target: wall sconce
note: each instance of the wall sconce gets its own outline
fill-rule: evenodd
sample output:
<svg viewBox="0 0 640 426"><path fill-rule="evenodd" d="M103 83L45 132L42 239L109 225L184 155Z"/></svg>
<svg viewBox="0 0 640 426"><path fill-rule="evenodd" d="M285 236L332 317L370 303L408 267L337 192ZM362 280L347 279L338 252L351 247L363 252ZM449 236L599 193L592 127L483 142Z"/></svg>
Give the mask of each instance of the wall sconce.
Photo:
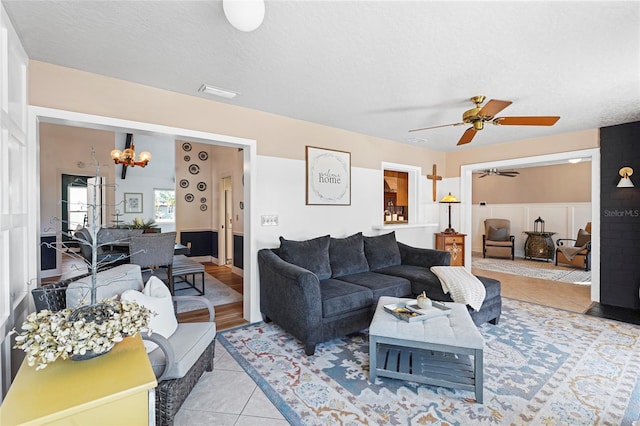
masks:
<svg viewBox="0 0 640 426"><path fill-rule="evenodd" d="M454 196L450 193L447 196L443 197L440 201L440 203L448 203L448 221L449 219L448 228L443 232L448 234L452 233L456 233L455 229L452 228L451 221L451 204L454 203L460 203L460 201Z"/></svg>
<svg viewBox="0 0 640 426"><path fill-rule="evenodd" d="M624 167L619 170L619 175L622 177L619 182L617 186L617 187L622 188L632 188L635 186L632 182L629 177L633 174L633 169L630 167Z"/></svg>
<svg viewBox="0 0 640 426"><path fill-rule="evenodd" d="M111 151L110 156L114 160L115 164L121 164L132 167L136 166L145 167L151 159L151 155L148 151L141 152L138 161L135 160L135 149L132 143L129 148L127 148L122 151L115 149Z"/></svg>

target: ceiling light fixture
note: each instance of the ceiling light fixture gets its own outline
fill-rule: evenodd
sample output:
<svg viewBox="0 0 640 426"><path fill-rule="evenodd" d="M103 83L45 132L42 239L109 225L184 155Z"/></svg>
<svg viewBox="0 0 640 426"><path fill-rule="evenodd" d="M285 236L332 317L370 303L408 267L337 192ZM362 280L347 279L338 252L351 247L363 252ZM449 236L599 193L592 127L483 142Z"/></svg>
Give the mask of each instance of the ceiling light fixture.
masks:
<svg viewBox="0 0 640 426"><path fill-rule="evenodd" d="M572 164L576 164L580 162L581 162L582 159L580 158L575 158L573 159L569 159L568 162Z"/></svg>
<svg viewBox="0 0 640 426"><path fill-rule="evenodd" d="M227 99L231 99L236 97L238 93L223 89L205 84L202 84L198 91L204 93L215 96L222 97Z"/></svg>
<svg viewBox="0 0 640 426"><path fill-rule="evenodd" d="M114 160L115 164L121 164L132 167L136 166L145 167L151 159L151 155L148 151L141 152L138 161L135 160L135 148L133 144L131 144L130 148L127 148L122 151L116 149L112 150L110 154L112 159Z"/></svg>
<svg viewBox="0 0 640 426"><path fill-rule="evenodd" d="M617 187L622 188L632 188L635 186L632 182L629 177L633 174L633 169L630 167L624 167L619 170L619 175L622 177L619 182L617 186Z"/></svg>
<svg viewBox="0 0 640 426"><path fill-rule="evenodd" d="M262 24L265 14L265 5L264 0L223 0L223 10L226 17L230 24L239 31L248 32L254 31L256 29Z"/></svg>

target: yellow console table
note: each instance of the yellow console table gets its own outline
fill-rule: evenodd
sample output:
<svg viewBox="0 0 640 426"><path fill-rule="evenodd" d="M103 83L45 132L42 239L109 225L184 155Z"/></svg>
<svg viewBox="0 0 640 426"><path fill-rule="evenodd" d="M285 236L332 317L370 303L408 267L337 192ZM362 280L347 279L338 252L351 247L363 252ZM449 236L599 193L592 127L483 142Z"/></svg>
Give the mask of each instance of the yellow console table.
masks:
<svg viewBox="0 0 640 426"><path fill-rule="evenodd" d="M42 370L37 371L23 362L0 408L0 426L15 425L146 425L155 423L155 389L157 382L140 336L136 335L125 339L114 347L108 354L85 361L58 360Z"/></svg>

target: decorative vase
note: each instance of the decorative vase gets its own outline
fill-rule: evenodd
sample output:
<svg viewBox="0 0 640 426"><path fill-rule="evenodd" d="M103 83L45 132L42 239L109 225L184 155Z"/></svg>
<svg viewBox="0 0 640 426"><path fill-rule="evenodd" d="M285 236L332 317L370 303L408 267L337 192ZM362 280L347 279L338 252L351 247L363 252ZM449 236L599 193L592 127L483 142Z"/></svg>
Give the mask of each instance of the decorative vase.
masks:
<svg viewBox="0 0 640 426"><path fill-rule="evenodd" d="M82 319L86 322L93 322L100 324L111 317L115 312L114 306L104 303L97 303L99 304L86 305L80 306L70 314L68 319L71 323ZM81 361L95 358L107 354L116 345L113 343L102 352L96 352L92 350L88 350L83 354L72 354L69 358L74 361Z"/></svg>

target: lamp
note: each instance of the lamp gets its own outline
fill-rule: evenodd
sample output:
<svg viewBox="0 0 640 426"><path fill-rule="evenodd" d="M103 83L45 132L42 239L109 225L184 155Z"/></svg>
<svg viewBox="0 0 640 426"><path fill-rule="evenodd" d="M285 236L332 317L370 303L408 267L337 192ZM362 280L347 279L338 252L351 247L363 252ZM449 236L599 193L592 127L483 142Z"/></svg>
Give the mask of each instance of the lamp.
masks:
<svg viewBox="0 0 640 426"><path fill-rule="evenodd" d="M633 174L633 169L630 167L624 167L619 170L619 175L622 177L619 182L617 186L617 187L622 188L632 188L635 186L632 182L629 177Z"/></svg>
<svg viewBox="0 0 640 426"><path fill-rule="evenodd" d="M261 25L264 19L265 13L265 5L264 0L223 0L223 10L227 19L232 26L240 31L247 32L253 31Z"/></svg>
<svg viewBox="0 0 640 426"><path fill-rule="evenodd" d="M151 159L151 155L148 151L141 152L138 161L135 160L135 149L134 144L131 144L129 148L127 148L122 151L115 149L111 151L110 156L114 160L115 164L121 164L132 167L136 166L145 167Z"/></svg>
<svg viewBox="0 0 640 426"><path fill-rule="evenodd" d="M445 233L456 233L456 231L452 228L451 219L451 204L454 203L460 203L460 201L454 196L449 192L449 194L441 199L439 203L448 203L448 217L449 221L447 230L446 228L444 232Z"/></svg>

